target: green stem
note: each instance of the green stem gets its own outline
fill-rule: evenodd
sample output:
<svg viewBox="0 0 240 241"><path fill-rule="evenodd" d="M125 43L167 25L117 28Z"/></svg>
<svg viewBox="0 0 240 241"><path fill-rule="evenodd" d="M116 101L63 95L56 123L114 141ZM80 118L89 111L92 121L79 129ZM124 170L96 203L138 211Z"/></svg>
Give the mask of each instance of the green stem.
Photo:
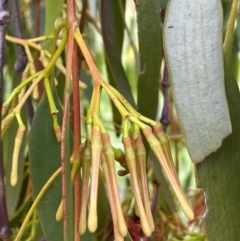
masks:
<svg viewBox="0 0 240 241"><path fill-rule="evenodd" d="M5 108L9 106L13 99L15 97L19 94L24 87L34 79L40 75L41 73L41 71L38 72L28 78L15 88L12 92L10 96L5 102L3 105L3 108Z"/></svg>
<svg viewBox="0 0 240 241"><path fill-rule="evenodd" d="M58 141L62 140L61 139L61 130L58 121L57 115L58 111L55 105L49 81L49 78L47 77L45 77L44 80L45 89L47 96L53 120L53 129L54 129L57 140Z"/></svg>
<svg viewBox="0 0 240 241"><path fill-rule="evenodd" d="M231 54L232 52L233 44L234 32L234 28L236 17L238 4L238 0L233 0L231 9L230 14L227 25L227 29L226 33L223 47L224 51L224 52L229 51Z"/></svg>
<svg viewBox="0 0 240 241"><path fill-rule="evenodd" d="M63 37L61 43L59 47L54 54L50 60L50 61L47 67L43 70L43 74L44 76L48 76L49 75L57 60L65 48L68 37L68 31L66 30L63 35Z"/></svg>
<svg viewBox="0 0 240 241"><path fill-rule="evenodd" d="M20 241L24 233L26 226L27 226L30 219L33 213L40 201L43 196L48 189L56 178L61 174L61 168L59 168L48 180L43 187L37 196L32 205L28 213L25 218L19 231L14 241Z"/></svg>

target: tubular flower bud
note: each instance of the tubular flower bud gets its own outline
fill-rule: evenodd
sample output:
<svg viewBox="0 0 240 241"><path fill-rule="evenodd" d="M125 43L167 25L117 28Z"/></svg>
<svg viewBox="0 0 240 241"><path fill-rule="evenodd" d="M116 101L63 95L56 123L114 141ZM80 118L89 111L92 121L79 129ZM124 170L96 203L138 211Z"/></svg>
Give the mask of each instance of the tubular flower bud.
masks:
<svg viewBox="0 0 240 241"><path fill-rule="evenodd" d="M124 145L125 153L129 171L136 200L137 206L139 211L139 215L141 222L142 229L145 235L148 237L152 234L151 229L145 212L141 196L141 193L137 177L136 163L135 154L132 146L131 139L128 137L124 137L122 140L122 141Z"/></svg>
<svg viewBox="0 0 240 241"><path fill-rule="evenodd" d="M89 140L86 140L85 146L83 151L81 159L82 159L82 188L81 193L80 214L78 230L79 234L81 235L85 233L87 225L87 216L86 218L87 213L87 209L88 193L89 188L88 187L89 178L90 174L91 158L91 145Z"/></svg>
<svg viewBox="0 0 240 241"><path fill-rule="evenodd" d="M159 141L157 139L153 134L151 128L147 127L143 129L143 132L151 148L156 156L164 171L174 191L185 214L190 220L194 220L194 214L188 203L184 193L180 185L178 184L180 183L178 179L174 174L169 166L169 164L165 156Z"/></svg>
<svg viewBox="0 0 240 241"><path fill-rule="evenodd" d="M105 158L107 163L109 176L111 184L111 190L108 191L112 193L116 207L116 210L118 222L118 226L120 234L124 237L127 236L127 228L126 223L123 216L123 213L120 201L117 184L114 157L114 152L112 146L110 142L110 138L108 133L103 133L102 136L103 147Z"/></svg>
<svg viewBox="0 0 240 241"><path fill-rule="evenodd" d="M97 198L98 186L99 172L100 158L102 150L102 145L100 128L98 126L94 126L92 130L92 134L91 153L91 166L92 174L91 178L90 199L89 211L88 220L88 227L90 232L95 232L97 228L98 224L97 213Z"/></svg>

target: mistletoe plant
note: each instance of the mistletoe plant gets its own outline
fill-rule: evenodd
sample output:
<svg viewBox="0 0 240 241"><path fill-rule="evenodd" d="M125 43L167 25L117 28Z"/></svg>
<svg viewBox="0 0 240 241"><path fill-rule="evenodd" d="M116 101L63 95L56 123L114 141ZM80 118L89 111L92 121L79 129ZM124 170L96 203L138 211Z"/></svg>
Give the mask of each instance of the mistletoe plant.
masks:
<svg viewBox="0 0 240 241"><path fill-rule="evenodd" d="M229 185L216 191L212 180L218 180L213 173L227 169L230 174L239 170L235 160L239 159L239 113L239 95L231 66L234 25L236 17L238 0L233 1L223 47L222 46L223 24L222 6L219 1L196 1L192 2L169 0L167 10L165 1L145 0L131 2L138 12L139 51L136 47L124 18L125 1L101 0L101 19L102 29L87 10L87 0L82 0L81 11L78 12L79 2L74 0L60 1L46 0L46 12L45 35L32 38L23 39L20 26L20 12L17 0L12 1L12 12L15 36L7 30L10 20L7 0L1 0L0 5L0 107L1 140L0 147L0 237L5 241L35 240L41 238L50 241L60 240L71 241L89 240L96 237L100 240L177 240L188 236L189 240L205 240L205 236L188 230L198 231L206 212L206 231L208 240L228 240L223 230L230 230L232 237L236 236L237 221L228 228L222 223L213 228L215 217L229 218L228 209L233 216L240 209L226 199L229 194L234 201L239 200L237 189L231 193L227 192ZM193 192L192 196L196 199L191 208L181 186L178 176L178 160L175 167L166 128L171 121L172 132L177 140L182 140L183 135L178 135L178 122L173 111L171 99L168 95L168 76L172 81L172 91L190 155L197 168L197 177L204 197ZM86 18L102 36L104 42L108 80L103 78L90 53L94 50L86 44L83 28ZM138 75L138 105L136 105L122 64L121 55L124 28L134 54ZM21 82L17 82L13 77L13 90L5 94L3 102L3 75L4 51L8 52L7 59L11 60L9 53L13 44L17 46L17 60L14 67ZM112 106L113 119L116 124L116 133L122 135L122 149L117 148L111 137L100 110L103 92L110 98ZM82 98L80 88L86 89L86 84L79 80L80 66L90 72L93 82L93 87L89 104L84 118L81 110ZM155 120L158 102L158 92L159 76L161 63L163 67L163 79L162 84L164 101L161 122ZM129 175L132 193L130 198L121 199L118 182L117 173L119 177ZM186 225L182 223L171 207L172 196L168 186L169 184L185 215L190 220ZM170 197L161 207L156 205L159 185L166 187ZM21 197L20 201L7 198L9 192L15 192ZM237 186L236 175L228 175L225 179ZM63 97L57 89L57 83L64 86ZM221 163L220 167L207 168L217 160ZM26 10L31 1L23 1L21 7ZM215 210L221 210L222 199L227 208L221 212ZM149 172L155 179L149 186ZM8 159L11 154L11 164L3 162L4 158ZM153 159L153 168L149 167L148 159ZM161 169L168 181L167 185L162 177ZM122 170L116 171L116 163L120 164ZM86 131L86 136L82 138L82 126ZM110 214L104 209L109 202ZM178 147L175 141L176 157L178 157ZM8 167L4 177L3 164ZM149 193L149 187L153 188L154 196ZM230 164L226 168L225 159L229 159ZM154 174L155 166L161 178ZM128 212L132 205L135 209L131 214ZM62 18L55 19L61 10ZM154 216L156 210L161 222ZM206 209L203 216L201 211L204 205ZM215 94L208 90L217 89ZM57 73L61 73L62 78L58 78ZM97 234L92 237L88 232ZM51 28L55 22L55 31ZM165 51L162 56L162 44ZM79 21L77 14L81 16Z"/></svg>
<svg viewBox="0 0 240 241"><path fill-rule="evenodd" d="M18 159L26 128L26 124L22 118L22 110L29 96L36 94L39 83L43 82L49 109L51 114L52 129L55 134L55 142L60 142L61 167L53 174L35 197L34 201L15 239L16 241L21 239L27 224L41 198L58 175L62 175L62 200L56 213L56 218L59 222L63 218L64 240L70 240L69 213L69 201L67 188L71 190L67 178L69 165L71 170L71 183L79 186L79 170L82 169L82 185L80 194L77 187L74 194L80 196L75 203L75 220L79 220L76 229L82 236L86 231L88 225L89 232L96 232L98 225L97 202L99 179L99 172L106 185L112 215L115 240L122 240L127 236L128 230L121 205L116 178L115 159L125 168L118 173L123 176L129 173L136 202L137 215L139 216L143 233L149 238L155 227L149 201L146 171L146 153L142 138L143 135L160 163L186 216L191 220L195 217L188 203L180 184L171 154L169 143L160 123L144 116L135 110L118 90L113 87L102 78L96 66L84 41L75 16L75 1L69 0L67 4L67 19L57 26L54 36L45 36L32 39L24 39L6 36L7 41L21 45L25 51L28 62L22 74L22 82L12 92L2 106L2 118L1 137L3 138L16 117L18 128L15 139L10 182L13 187L18 183ZM87 113L86 122L87 137L84 142L80 144L80 130L79 83L77 65L77 55L78 47L83 55L93 77L94 81L94 86L90 106ZM99 110L102 90L105 90L122 117L122 139L124 151L113 147L108 133L101 120ZM63 111L63 116L58 116L61 108L55 96L55 90L53 72L55 67L64 73L66 78ZM71 91L73 99L73 130L74 144L72 154L69 156L69 144L71 139L69 118ZM30 47L40 52L40 60L44 69L36 71ZM52 39L51 54L38 42L48 39ZM66 51L66 68L57 61L65 49ZM30 168L33 161L30 141ZM88 195L90 196L88 216L87 215ZM57 47L60 33L62 33L61 42ZM91 187L88 192L88 185L89 179Z"/></svg>

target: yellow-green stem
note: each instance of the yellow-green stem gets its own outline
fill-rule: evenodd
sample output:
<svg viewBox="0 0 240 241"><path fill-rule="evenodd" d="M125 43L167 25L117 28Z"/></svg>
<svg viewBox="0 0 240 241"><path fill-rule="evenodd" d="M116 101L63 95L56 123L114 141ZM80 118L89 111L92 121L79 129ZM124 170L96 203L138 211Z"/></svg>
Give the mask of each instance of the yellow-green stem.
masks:
<svg viewBox="0 0 240 241"><path fill-rule="evenodd" d="M3 108L7 108L10 104L11 103L13 98L17 96L25 86L41 74L41 71L38 72L28 78L15 88L12 92L9 98L4 102L3 107Z"/></svg>
<svg viewBox="0 0 240 241"><path fill-rule="evenodd" d="M56 106L53 97L48 77L45 77L44 79L44 83L45 89L47 96L51 113L52 114L53 122L53 129L54 129L57 141L61 141L61 130L58 121L57 115L58 113L58 109L57 111Z"/></svg>
<svg viewBox="0 0 240 241"><path fill-rule="evenodd" d="M33 213L40 201L43 196L48 189L56 178L61 174L61 168L59 168L48 180L43 187L37 196L32 205L26 216L18 233L14 241L19 241L23 240L21 239L24 233L26 227Z"/></svg>
<svg viewBox="0 0 240 241"><path fill-rule="evenodd" d="M224 43L223 47L224 51L229 51L230 53L232 52L234 33L234 28L236 19L238 3L238 0L233 0L232 3L231 9L227 25L227 29L224 41Z"/></svg>
<svg viewBox="0 0 240 241"><path fill-rule="evenodd" d="M19 44L25 46L23 45L27 45L34 48L39 51L43 50L41 49L43 48L39 45L35 43L25 39L21 39L7 35L6 36L6 40L12 42L16 44Z"/></svg>

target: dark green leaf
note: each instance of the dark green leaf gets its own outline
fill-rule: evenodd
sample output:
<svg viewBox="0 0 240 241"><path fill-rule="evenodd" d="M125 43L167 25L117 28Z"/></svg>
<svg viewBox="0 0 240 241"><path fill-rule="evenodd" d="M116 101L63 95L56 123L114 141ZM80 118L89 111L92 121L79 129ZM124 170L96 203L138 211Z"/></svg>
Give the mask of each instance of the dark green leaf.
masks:
<svg viewBox="0 0 240 241"><path fill-rule="evenodd" d="M33 198L35 199L41 189L48 179L61 165L60 150L60 143L56 141L56 137L53 128L52 115L51 115L46 95L44 95L36 111L33 121L30 135L29 148L30 173L31 177ZM63 241L63 226L62 222L57 222L55 218L56 212L61 200L61 179L59 176L47 191L41 200L37 208L38 215L46 240L56 240ZM58 115L60 120L62 117L62 110L57 101L56 103L59 111Z"/></svg>
<svg viewBox="0 0 240 241"><path fill-rule="evenodd" d="M240 150L239 146L240 140L240 97L239 90L234 73L232 53L232 39L233 33L231 33L226 43L225 39L224 50L224 58L225 80L226 93L229 105L230 114L232 123L232 134L224 140L223 144L217 152L210 155L201 163L197 165L197 185L205 190L207 197L208 213L204 221L205 230L206 232L207 240L212 241L218 240L219 241L227 241L238 240L240 236L240 228L239 230L240 223L239 219L240 207L239 203L240 195L239 175L240 169Z"/></svg>
<svg viewBox="0 0 240 241"><path fill-rule="evenodd" d="M103 35L103 38L107 59L118 90L120 91L129 102L132 106L136 107L131 90L128 80L121 61L121 53L123 34L124 25L122 19L119 6L117 1L105 0L101 0L101 19Z"/></svg>
<svg viewBox="0 0 240 241"><path fill-rule="evenodd" d="M159 79L160 67L162 56L161 24L160 17L160 8L159 1L151 0L140 0L138 8L138 25L139 47L141 63L141 69L142 71L139 76L138 83L138 108L140 113L152 119L156 118L157 107L158 105Z"/></svg>

